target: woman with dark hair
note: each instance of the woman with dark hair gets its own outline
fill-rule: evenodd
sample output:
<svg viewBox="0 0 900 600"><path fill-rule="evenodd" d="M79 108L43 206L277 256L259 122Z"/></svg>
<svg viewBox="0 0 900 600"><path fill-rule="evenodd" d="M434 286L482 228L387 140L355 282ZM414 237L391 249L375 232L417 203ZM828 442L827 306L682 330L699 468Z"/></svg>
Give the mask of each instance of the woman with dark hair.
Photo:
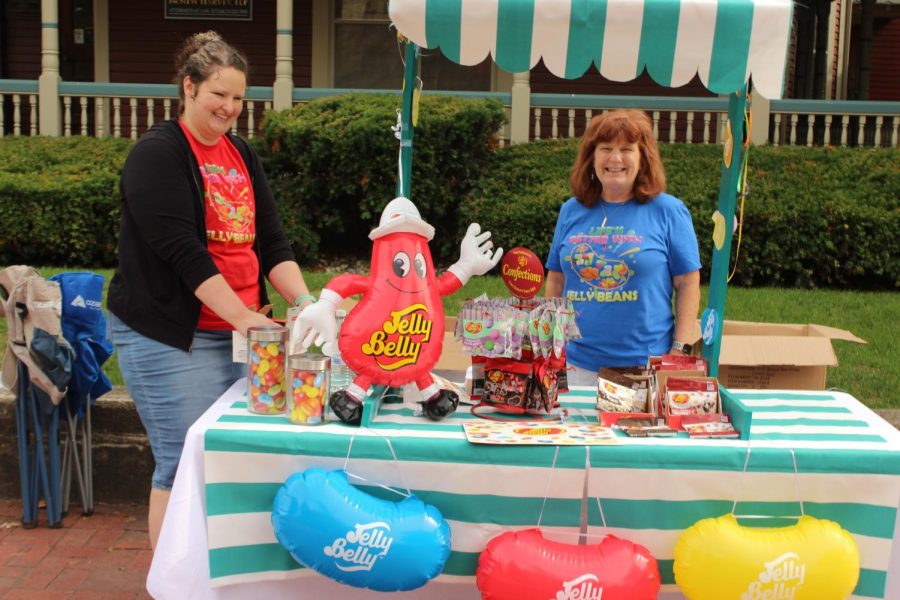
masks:
<svg viewBox="0 0 900 600"><path fill-rule="evenodd" d="M561 208L547 262L546 296L564 296L573 301L582 338L570 341L566 350L570 385L596 385L599 368L645 364L649 355L690 352L689 340L699 308L699 251L690 213L682 201L665 193L666 178L649 117L639 110L615 110L596 117L587 125L569 181L574 194Z"/></svg>
<svg viewBox="0 0 900 600"><path fill-rule="evenodd" d="M156 465L151 484L148 522L151 544L155 548L188 427L244 373L246 367L232 359L232 331L245 335L250 327L275 325L258 310L267 303L265 279L288 301L301 306L313 301L277 215L275 202L257 154L247 143L229 133L240 114L247 86L247 60L213 31L191 35L177 55L175 80L181 102L180 117L157 124L142 136L130 152L122 171L119 263L108 292L110 331L125 382L147 432Z"/></svg>

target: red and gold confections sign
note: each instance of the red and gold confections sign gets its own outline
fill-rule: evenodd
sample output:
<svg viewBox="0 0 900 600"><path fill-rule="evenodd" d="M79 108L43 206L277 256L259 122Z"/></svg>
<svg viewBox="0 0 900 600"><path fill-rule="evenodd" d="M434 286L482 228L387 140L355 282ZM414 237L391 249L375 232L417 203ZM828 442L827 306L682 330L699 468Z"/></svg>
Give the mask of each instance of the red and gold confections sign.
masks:
<svg viewBox="0 0 900 600"><path fill-rule="evenodd" d="M523 299L533 298L540 291L544 278L543 266L537 256L529 249L522 247L515 247L507 252L504 256L501 263L501 277L513 296Z"/></svg>

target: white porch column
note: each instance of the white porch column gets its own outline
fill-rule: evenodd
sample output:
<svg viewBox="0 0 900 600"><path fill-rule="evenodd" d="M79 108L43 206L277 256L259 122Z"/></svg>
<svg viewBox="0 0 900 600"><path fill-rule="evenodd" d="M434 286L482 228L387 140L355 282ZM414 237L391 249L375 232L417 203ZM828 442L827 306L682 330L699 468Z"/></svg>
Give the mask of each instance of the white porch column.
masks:
<svg viewBox="0 0 900 600"><path fill-rule="evenodd" d="M332 7L329 0L312 0L312 49L311 88L322 88L333 87L333 81L331 64L332 58Z"/></svg>
<svg viewBox="0 0 900 600"><path fill-rule="evenodd" d="M39 135L59 136L61 132L61 115L59 97L60 74L58 8L58 0L41 0L41 73L39 77Z"/></svg>
<svg viewBox="0 0 900 600"><path fill-rule="evenodd" d="M770 108L770 100L758 94L753 94L751 106L752 120L751 143L755 145L763 145L768 144Z"/></svg>
<svg viewBox="0 0 900 600"><path fill-rule="evenodd" d="M276 19L276 76L273 86L273 108L277 110L290 108L292 104L292 92L293 88L292 69L293 52L292 47L293 0L278 0Z"/></svg>
<svg viewBox="0 0 900 600"><path fill-rule="evenodd" d="M109 41L109 0L93 0L94 53L94 82L110 82ZM104 99L99 99L95 104L95 121L96 125L95 136L101 137L110 135L110 109L109 102Z"/></svg>
<svg viewBox="0 0 900 600"><path fill-rule="evenodd" d="M531 106L530 101L530 71L513 73L513 82L511 90L510 142L513 144L529 142L529 126Z"/></svg>
<svg viewBox="0 0 900 600"><path fill-rule="evenodd" d="M839 37L839 42L840 54L838 60L838 75L837 91L835 99L839 100L847 100L847 89L849 77L849 65L850 43L852 24L852 18L853 4L852 0L840 0L841 4L841 19Z"/></svg>

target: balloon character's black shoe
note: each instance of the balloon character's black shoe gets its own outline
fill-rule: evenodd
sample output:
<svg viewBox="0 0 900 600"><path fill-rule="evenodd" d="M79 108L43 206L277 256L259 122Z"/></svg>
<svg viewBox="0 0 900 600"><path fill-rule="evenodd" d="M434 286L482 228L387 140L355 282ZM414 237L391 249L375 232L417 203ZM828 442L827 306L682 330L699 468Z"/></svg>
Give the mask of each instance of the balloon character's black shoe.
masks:
<svg viewBox="0 0 900 600"><path fill-rule="evenodd" d="M329 401L329 405L336 416L343 422L350 425L360 425L363 413L363 404L357 400L346 391L341 390L331 394Z"/></svg>
<svg viewBox="0 0 900 600"><path fill-rule="evenodd" d="M451 414L457 409L459 401L458 395L450 390L443 389L423 403L423 413L430 419L436 421L440 420Z"/></svg>

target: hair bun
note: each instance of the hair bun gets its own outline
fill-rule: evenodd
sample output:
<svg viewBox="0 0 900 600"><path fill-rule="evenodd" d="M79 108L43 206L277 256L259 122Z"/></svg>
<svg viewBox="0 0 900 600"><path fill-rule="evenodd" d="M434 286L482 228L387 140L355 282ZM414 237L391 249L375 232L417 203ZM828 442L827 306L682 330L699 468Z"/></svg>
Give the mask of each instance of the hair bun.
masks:
<svg viewBox="0 0 900 600"><path fill-rule="evenodd" d="M223 39L216 31L210 30L209 31L203 32L198 33L192 36L192 40L199 46L205 45L206 43L223 41Z"/></svg>

